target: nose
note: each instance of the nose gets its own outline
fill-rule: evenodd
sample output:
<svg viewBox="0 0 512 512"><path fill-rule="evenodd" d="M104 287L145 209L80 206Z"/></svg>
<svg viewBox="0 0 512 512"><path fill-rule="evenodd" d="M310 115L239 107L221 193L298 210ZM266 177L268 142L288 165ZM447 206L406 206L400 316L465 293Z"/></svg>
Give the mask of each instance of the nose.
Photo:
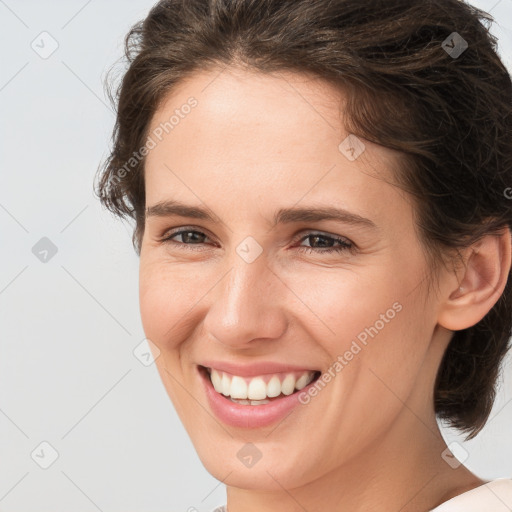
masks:
<svg viewBox="0 0 512 512"><path fill-rule="evenodd" d="M254 347L255 341L278 339L283 336L287 326L287 322L284 304L287 288L272 269L268 267L264 252L256 260L248 263L236 253L231 261L231 269L212 291L210 307L204 318L204 326L206 333L219 342L232 348L245 348Z"/></svg>

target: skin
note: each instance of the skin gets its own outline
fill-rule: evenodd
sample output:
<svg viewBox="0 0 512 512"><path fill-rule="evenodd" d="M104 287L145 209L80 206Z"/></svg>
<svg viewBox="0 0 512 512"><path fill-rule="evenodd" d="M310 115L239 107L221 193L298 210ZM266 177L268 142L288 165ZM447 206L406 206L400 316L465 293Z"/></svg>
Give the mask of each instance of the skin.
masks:
<svg viewBox="0 0 512 512"><path fill-rule="evenodd" d="M166 120L192 96L199 102L146 157L146 207L171 198L195 206L207 206L216 216L216 222L178 216L147 216L140 254L140 306L144 331L159 350L156 364L163 383L207 471L226 484L229 512L327 510L396 512L425 511L484 482L462 465L453 469L441 456L446 447L436 422L433 407L433 388L437 370L453 331L475 325L502 295L510 265L510 232L487 238L463 253L466 264L455 271L439 269L439 285L428 291L427 282L432 274L413 222L413 206L406 194L393 184L393 174L401 155L364 140L365 151L352 162L337 147L348 136L343 127L342 92L308 75L285 72L268 75L232 67L198 72L172 90L153 117L150 131ZM397 301L402 308L309 404L298 407L279 424L259 429L235 428L221 423L212 413L195 369L198 362L207 359L241 362L271 360L327 370L365 328L373 324ZM276 209L293 206L339 206L374 221L376 230L330 220L273 225L271 220ZM235 249L249 235L256 240L264 252L249 265ZM357 248L353 251L326 253L324 247L339 246L335 241L305 237L312 232L349 239ZM261 459L251 468L244 467L236 453L249 441L263 453ZM183 227L202 232L190 241L178 234L168 243L161 238ZM311 247L313 252L300 252L299 247Z"/></svg>

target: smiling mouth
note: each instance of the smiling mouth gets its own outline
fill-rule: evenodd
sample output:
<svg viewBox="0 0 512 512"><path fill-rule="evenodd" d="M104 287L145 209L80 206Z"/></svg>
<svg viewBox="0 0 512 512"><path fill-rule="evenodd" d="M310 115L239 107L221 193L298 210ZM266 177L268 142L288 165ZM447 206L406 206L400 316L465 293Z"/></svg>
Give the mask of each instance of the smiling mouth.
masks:
<svg viewBox="0 0 512 512"><path fill-rule="evenodd" d="M216 392L235 403L243 405L264 405L296 393L318 379L322 373L317 370L311 370L293 371L246 377L235 375L216 369L199 365L199 369L211 383Z"/></svg>

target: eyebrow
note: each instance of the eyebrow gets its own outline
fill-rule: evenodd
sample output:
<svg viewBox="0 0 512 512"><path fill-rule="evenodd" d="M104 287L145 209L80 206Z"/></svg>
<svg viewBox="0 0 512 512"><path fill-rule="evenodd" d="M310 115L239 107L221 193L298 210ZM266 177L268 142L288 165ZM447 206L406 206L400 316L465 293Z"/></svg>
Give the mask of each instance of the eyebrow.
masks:
<svg viewBox="0 0 512 512"><path fill-rule="evenodd" d="M332 220L344 223L374 229L378 229L377 225L371 220L341 208L337 208L329 206L317 206L312 207L295 207L281 208L274 213L273 220L273 226L280 224L287 224L296 222L316 222L324 220ZM191 218L214 222L218 222L218 218L215 218L211 211L200 206L193 206L185 204L175 200L164 200L146 208L146 217L163 217L178 216Z"/></svg>

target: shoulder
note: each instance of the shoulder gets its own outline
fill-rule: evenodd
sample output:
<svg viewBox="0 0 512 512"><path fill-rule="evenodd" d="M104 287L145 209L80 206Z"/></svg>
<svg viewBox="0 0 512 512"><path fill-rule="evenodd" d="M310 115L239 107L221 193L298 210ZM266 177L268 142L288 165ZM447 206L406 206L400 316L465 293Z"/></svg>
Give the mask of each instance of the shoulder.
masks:
<svg viewBox="0 0 512 512"><path fill-rule="evenodd" d="M512 479L508 478L498 478L464 493L449 500L429 512L486 512L490 510L494 512L509 512L512 508Z"/></svg>

